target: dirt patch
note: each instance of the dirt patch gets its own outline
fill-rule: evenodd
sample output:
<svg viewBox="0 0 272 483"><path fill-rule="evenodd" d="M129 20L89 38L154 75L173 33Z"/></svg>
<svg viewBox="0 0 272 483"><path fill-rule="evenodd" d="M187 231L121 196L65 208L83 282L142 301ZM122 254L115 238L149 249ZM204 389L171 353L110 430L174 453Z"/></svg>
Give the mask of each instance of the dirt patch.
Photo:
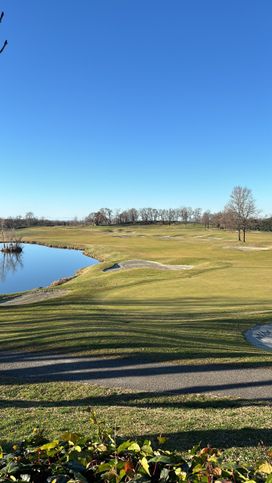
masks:
<svg viewBox="0 0 272 483"><path fill-rule="evenodd" d="M194 267L190 265L174 265L164 264L157 262L145 260L127 260L129 261L124 261L117 263L116 263L110 267L106 268L103 270L104 272L122 269L148 268L150 268L160 270L190 270Z"/></svg>
<svg viewBox="0 0 272 483"><path fill-rule="evenodd" d="M52 299L59 298L68 295L69 291L64 289L55 290L49 289L41 290L37 289L39 290L32 291L5 301L1 302L0 306L12 306L30 304L47 300Z"/></svg>

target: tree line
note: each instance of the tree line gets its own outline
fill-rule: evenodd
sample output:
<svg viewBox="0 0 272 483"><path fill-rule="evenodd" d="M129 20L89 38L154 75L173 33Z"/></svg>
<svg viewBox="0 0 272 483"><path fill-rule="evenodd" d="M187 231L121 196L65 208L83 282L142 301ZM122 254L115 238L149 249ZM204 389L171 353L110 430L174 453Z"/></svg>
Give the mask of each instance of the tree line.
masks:
<svg viewBox="0 0 272 483"><path fill-rule="evenodd" d="M126 225L139 223L144 224L165 224L182 223L186 224L190 223L201 224L206 228L215 227L219 229L233 229L237 230L239 241L246 242L246 233L249 229L272 230L272 218L259 218L259 213L251 190L245 187L237 186L233 188L229 199L223 211L213 213L209 210L204 211L200 208L195 208L183 206L179 208L159 209L149 207L140 209L132 208L122 211L116 209L114 213L110 208L102 208L95 212L90 213L85 219L85 224L102 225L110 225L114 224L119 225L123 224Z"/></svg>
<svg viewBox="0 0 272 483"><path fill-rule="evenodd" d="M212 228L237 230L238 238L241 241L246 241L246 232L251 229L262 231L272 231L272 216L266 217L261 217L257 209L251 190L245 187L235 186L227 203L222 211L217 212L184 206L177 208L160 209L148 207L138 209L132 208L124 210L107 208L105 207L91 213L83 219L74 218L69 220L40 218L35 216L33 212L27 212L24 216L20 216L5 218L0 218L1 226L5 226L6 229L18 229L36 226L65 226L88 225L102 226L121 225L130 225L143 224L147 225L156 224L169 225L182 223L186 225L193 224L198 224L202 225L207 229Z"/></svg>

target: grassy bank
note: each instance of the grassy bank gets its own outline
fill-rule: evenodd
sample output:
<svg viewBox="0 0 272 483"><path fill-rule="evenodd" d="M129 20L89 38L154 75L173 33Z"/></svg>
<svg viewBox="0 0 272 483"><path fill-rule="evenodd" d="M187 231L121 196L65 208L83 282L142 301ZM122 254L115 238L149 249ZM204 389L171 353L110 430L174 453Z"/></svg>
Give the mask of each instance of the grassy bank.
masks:
<svg viewBox="0 0 272 483"><path fill-rule="evenodd" d="M242 363L246 367L271 363L271 353L252 347L244 340L243 332L254 324L271 322L272 250L241 250L234 233L179 226L148 227L138 226L129 228L56 227L25 230L21 232L25 240L52 245L82 248L91 255L100 259L102 264L85 269L78 277L62 286L71 291L64 297L28 305L0 307L0 350L52 351L66 353L114 356L128 356L155 360L178 361L185 364L208 363ZM62 383L13 385L2 379L1 394L1 433L4 440L12 430L19 436L39 422L52 434L73 424L76 429L87 428L89 406L98 408L112 423L120 426L123 435L138 435L163 433L175 435L175 440L180 447L188 447L197 441L233 448L241 447L252 455L272 443L271 432L271 409L268 402L258 402L209 399L204 397L154 396L97 388L76 383ZM146 259L168 264L194 265L191 271L163 271L148 269L137 269L103 272L103 268L110 267L113 263L132 259ZM272 246L272 234L249 233L246 247L265 248Z"/></svg>

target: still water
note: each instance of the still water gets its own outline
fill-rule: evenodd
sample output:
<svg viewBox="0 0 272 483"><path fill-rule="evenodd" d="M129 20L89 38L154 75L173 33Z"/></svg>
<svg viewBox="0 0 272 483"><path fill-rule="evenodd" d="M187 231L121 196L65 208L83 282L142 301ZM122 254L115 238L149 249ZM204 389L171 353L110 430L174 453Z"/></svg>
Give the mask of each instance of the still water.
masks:
<svg viewBox="0 0 272 483"><path fill-rule="evenodd" d="M0 252L0 293L9 293L23 291L50 285L53 281L74 275L76 271L87 266L97 264L97 260L86 256L80 251L70 249L50 248L44 246L29 244L22 244L23 250L20 254L5 254ZM0 242L0 249L3 247Z"/></svg>

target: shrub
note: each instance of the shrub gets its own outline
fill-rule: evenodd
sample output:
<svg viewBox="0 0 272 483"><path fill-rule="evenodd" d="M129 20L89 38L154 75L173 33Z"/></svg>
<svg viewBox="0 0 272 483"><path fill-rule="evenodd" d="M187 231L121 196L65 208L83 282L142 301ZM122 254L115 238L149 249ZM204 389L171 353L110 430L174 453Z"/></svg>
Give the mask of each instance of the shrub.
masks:
<svg viewBox="0 0 272 483"><path fill-rule="evenodd" d="M255 468L244 465L235 466L223 462L223 453L216 449L209 447L204 448L196 447L184 455L177 452L159 449L154 449L150 441L146 440L141 443L135 440L118 441L114 434L104 424L97 421L94 414L91 419L92 428L91 436L87 437L68 431L52 441L47 441L39 430L35 430L30 438L18 444L13 445L12 450L0 453L0 483L12 482L25 483L91 483L95 482L116 483L122 482L153 483L189 482L218 483L239 482L248 483L261 482L272 483L272 466L268 456L268 460L257 464ZM158 437L158 445L162 445L166 439L162 437Z"/></svg>

